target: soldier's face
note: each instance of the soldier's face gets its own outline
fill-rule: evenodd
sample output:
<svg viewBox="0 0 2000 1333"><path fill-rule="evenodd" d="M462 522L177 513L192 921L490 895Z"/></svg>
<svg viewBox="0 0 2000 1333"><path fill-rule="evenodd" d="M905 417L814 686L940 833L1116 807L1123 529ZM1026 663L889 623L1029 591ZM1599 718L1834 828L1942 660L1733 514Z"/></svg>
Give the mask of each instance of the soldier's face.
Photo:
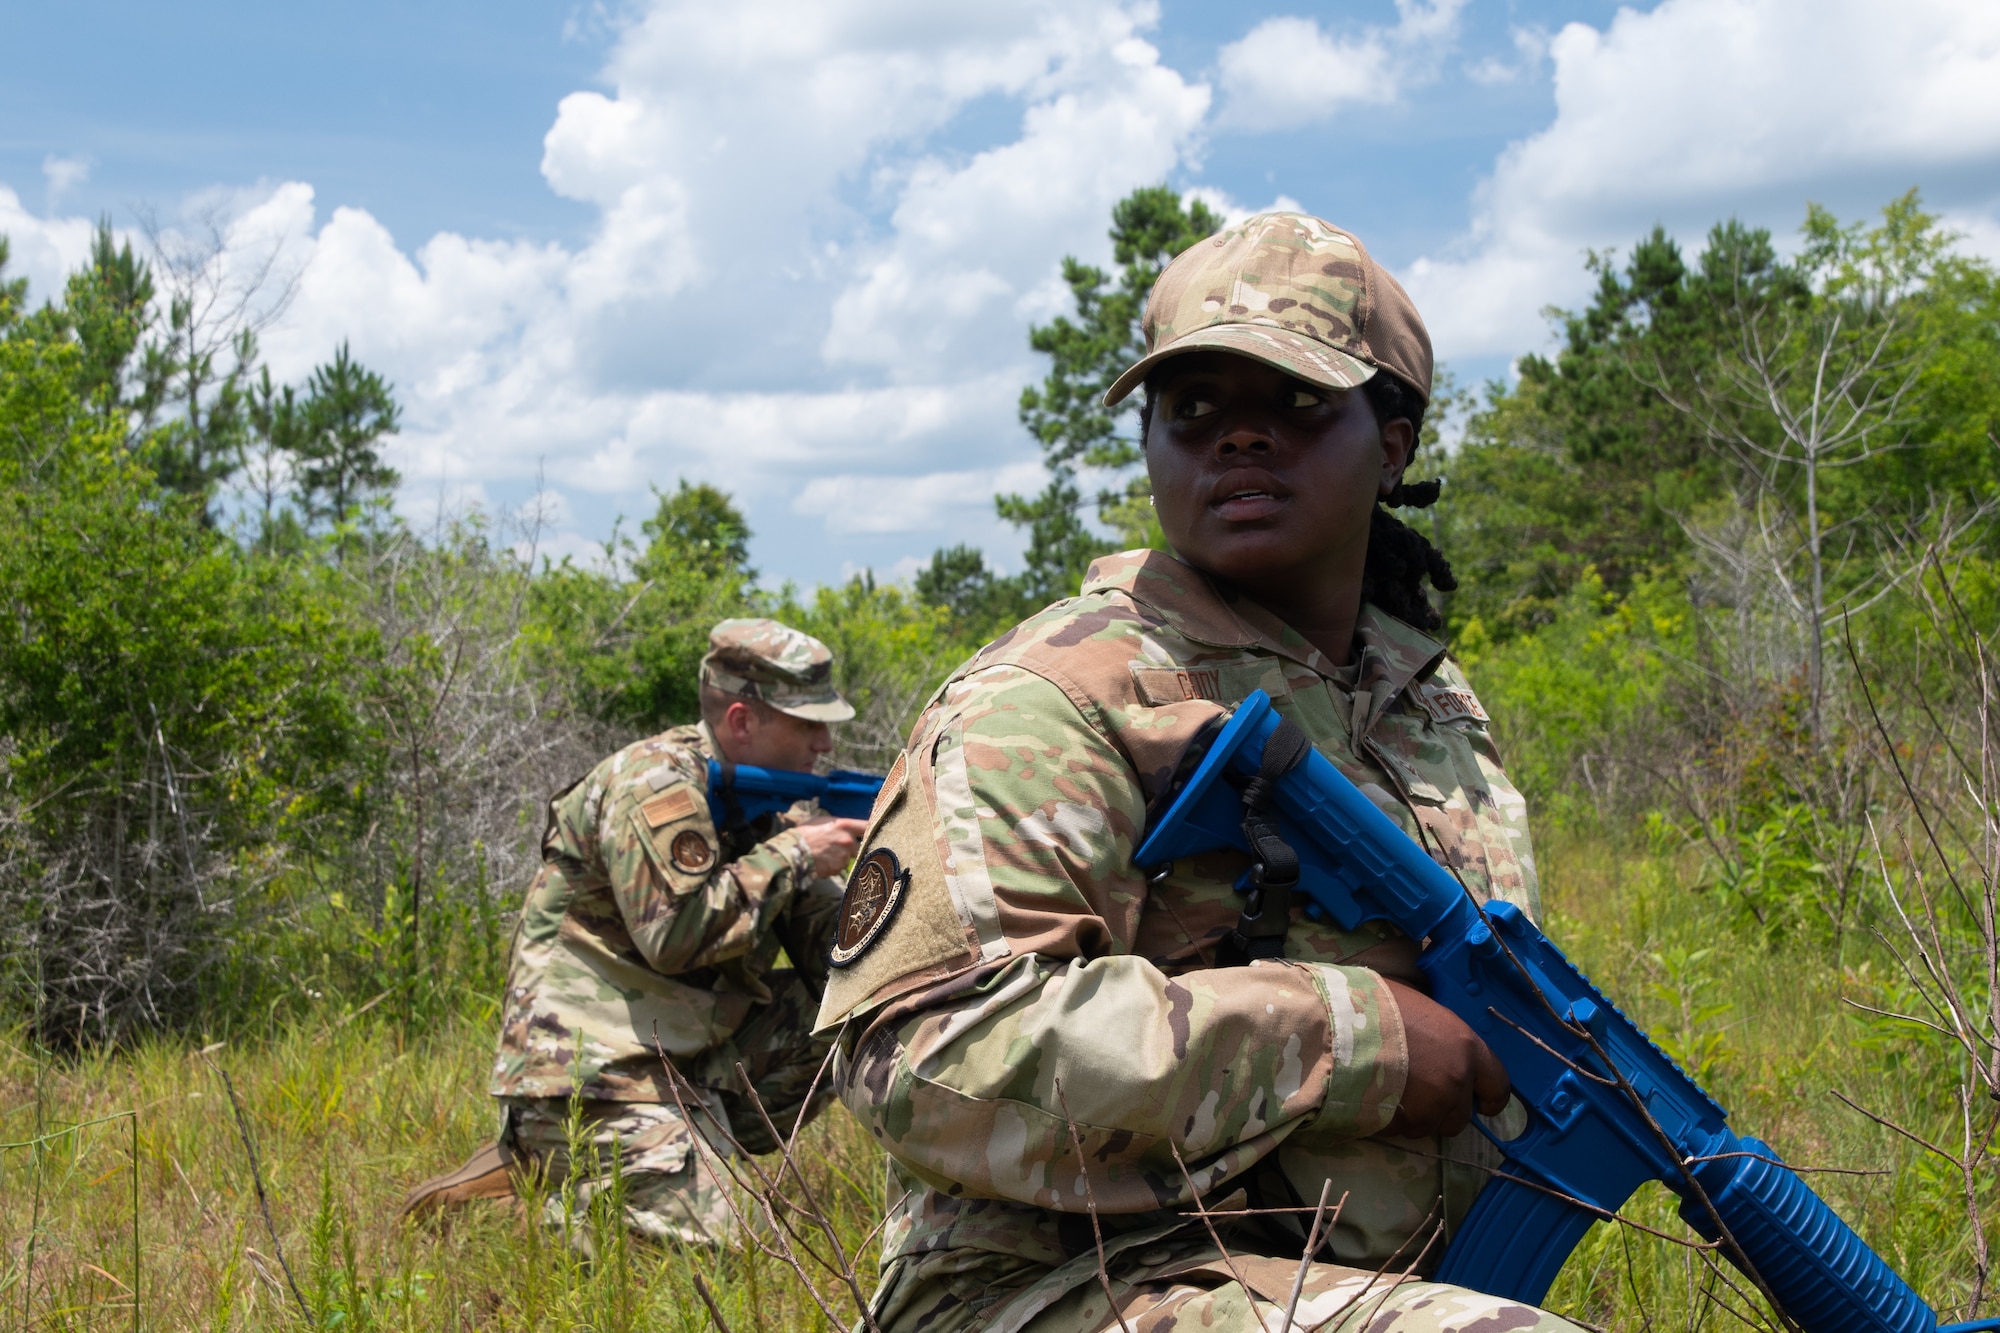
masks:
<svg viewBox="0 0 2000 1333"><path fill-rule="evenodd" d="M1361 390L1324 390L1246 357L1206 351L1175 358L1164 364L1149 385L1154 400L1144 448L1159 522L1177 553L1191 564L1281 606L1358 592L1374 502L1399 481L1413 439L1406 419L1380 424Z"/></svg>
<svg viewBox="0 0 2000 1333"><path fill-rule="evenodd" d="M729 705L716 735L730 762L762 768L811 772L820 756L831 753L833 745L829 724L797 718L770 708L755 708L741 702Z"/></svg>

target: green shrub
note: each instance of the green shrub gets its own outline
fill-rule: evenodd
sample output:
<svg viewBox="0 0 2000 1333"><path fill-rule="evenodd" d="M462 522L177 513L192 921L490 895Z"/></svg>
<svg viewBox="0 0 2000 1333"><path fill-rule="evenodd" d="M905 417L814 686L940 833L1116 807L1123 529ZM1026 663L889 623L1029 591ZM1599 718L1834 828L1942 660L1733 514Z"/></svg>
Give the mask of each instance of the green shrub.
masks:
<svg viewBox="0 0 2000 1333"><path fill-rule="evenodd" d="M290 826L325 799L338 800L337 768L353 743L353 717L338 669L353 640L338 612L315 597L310 576L254 561L204 523L200 504L163 490L69 387L79 362L76 348L17 336L0 342L0 735L7 737L6 780L16 839L16 864L0 885L9 951L46 1032L71 1039L121 1036L132 1024L176 1021L198 1004L198 982L235 923L239 897Z"/></svg>

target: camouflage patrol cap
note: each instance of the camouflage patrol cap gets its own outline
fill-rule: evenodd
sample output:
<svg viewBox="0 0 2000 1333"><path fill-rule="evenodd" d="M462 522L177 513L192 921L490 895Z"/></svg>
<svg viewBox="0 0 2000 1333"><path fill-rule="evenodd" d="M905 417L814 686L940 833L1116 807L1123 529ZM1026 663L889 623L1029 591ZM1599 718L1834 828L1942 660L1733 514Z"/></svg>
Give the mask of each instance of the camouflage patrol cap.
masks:
<svg viewBox="0 0 2000 1333"><path fill-rule="evenodd" d="M855 709L833 688L831 651L820 640L765 617L721 620L709 633L710 651L701 659L700 684L731 695L762 701L778 711L807 720L832 723L852 719Z"/></svg>
<svg viewBox="0 0 2000 1333"><path fill-rule="evenodd" d="M1103 397L1106 407L1124 400L1164 359L1195 350L1220 350L1246 356L1325 388L1353 388L1385 368L1430 398L1433 363L1431 343L1423 323L1408 295L1351 234L1311 215L1273 211L1252 216L1186 249L1165 268L1151 291L1144 320L1146 355L1123 373Z"/></svg>

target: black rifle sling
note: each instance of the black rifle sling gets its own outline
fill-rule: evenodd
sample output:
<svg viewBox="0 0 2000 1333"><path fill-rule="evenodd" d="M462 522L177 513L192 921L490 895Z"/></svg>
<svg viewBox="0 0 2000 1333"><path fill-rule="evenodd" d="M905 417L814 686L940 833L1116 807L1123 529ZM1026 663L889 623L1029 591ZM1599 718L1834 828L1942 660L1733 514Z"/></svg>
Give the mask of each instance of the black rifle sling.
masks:
<svg viewBox="0 0 2000 1333"><path fill-rule="evenodd" d="M1233 933L1224 941L1224 957L1232 963L1281 957L1290 917L1290 892L1300 879L1297 853L1279 836L1275 811L1271 805L1271 788L1304 759L1311 745L1304 731L1291 719L1282 717L1264 746L1258 775L1245 784L1241 793L1244 809L1243 830L1253 858L1245 908Z"/></svg>

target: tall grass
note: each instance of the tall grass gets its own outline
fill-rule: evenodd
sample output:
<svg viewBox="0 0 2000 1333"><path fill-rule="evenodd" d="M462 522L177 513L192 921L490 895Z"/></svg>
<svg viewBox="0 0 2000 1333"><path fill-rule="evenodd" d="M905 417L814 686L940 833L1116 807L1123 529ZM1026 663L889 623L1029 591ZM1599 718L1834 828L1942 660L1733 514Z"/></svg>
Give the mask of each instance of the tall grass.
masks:
<svg viewBox="0 0 2000 1333"><path fill-rule="evenodd" d="M1889 960L1873 937L1849 935L1840 958L1807 935L1779 941L1741 928L1734 905L1715 892L1694 890L1698 869L1690 858L1554 831L1545 835L1542 856L1552 911L1550 933L1595 981L1689 1070L1730 1113L1734 1128L1769 1141L1933 1305L1949 1314L1969 1298L1971 1240L1957 1186L1932 1156L1839 1102L1835 1091L1904 1126L1934 1137L1952 1123L1951 1076L1935 1044L1919 1040L1909 1025L1872 1017L1846 1001L1880 1002L1890 983ZM1579 1246L1549 1295L1549 1306L1601 1325L1620 1328L1739 1327L1717 1300L1750 1314L1754 1306L1712 1279L1694 1252L1624 1227L1599 1223ZM1674 1215L1678 1200L1661 1187L1647 1187L1623 1212L1635 1221L1694 1241Z"/></svg>
<svg viewBox="0 0 2000 1333"><path fill-rule="evenodd" d="M222 1329L306 1326L279 1260L280 1247L316 1326L332 1329L702 1329L711 1326L692 1283L699 1272L735 1331L827 1328L829 1322L783 1265L748 1251L698 1256L627 1241L606 1216L577 1218L597 1239L593 1264L506 1205L475 1205L439 1225L398 1222L395 1209L410 1183L463 1160L494 1127L484 1088L492 1037L490 1016L464 1012L411 1028L384 1015L386 1005L364 1015L293 1018L268 1035L205 1050L199 1038L154 1040L121 1054L46 1061L17 1033L0 1048L0 1142L127 1109L137 1111L141 1313L145 1327ZM1966 1298L1968 1234L1955 1182L1906 1142L1839 1104L1832 1089L1922 1132L1950 1123L1949 1071L1937 1046L1843 1004L1843 996L1881 1000L1888 973L1868 938L1850 936L1839 959L1802 938L1775 942L1735 927L1730 904L1692 887L1696 868L1675 853L1552 828L1541 846L1554 935L1604 988L1702 1078L1742 1129L1768 1139L1795 1164L1880 1174L1815 1174L1814 1185L1924 1294L1948 1313ZM0 1155L0 1326L67 1329L132 1327L130 1130L117 1121ZM1690 1251L1639 1232L1601 1224L1578 1249L1548 1298L1552 1308L1617 1329L1738 1327ZM843 1245L866 1257L879 1213L880 1157L838 1106L804 1134L802 1161L821 1199L836 1199ZM268 1235L217 1065L230 1071L261 1158L278 1243ZM1656 1189L1628 1207L1633 1219L1683 1237L1669 1195Z"/></svg>
<svg viewBox="0 0 2000 1333"><path fill-rule="evenodd" d="M706 1329L710 1323L691 1284L701 1273L734 1331L826 1328L829 1322L782 1266L748 1252L702 1257L628 1241L607 1215L578 1214L573 1226L595 1236L593 1263L507 1204L476 1204L439 1225L402 1223L394 1215L408 1186L465 1158L495 1127L484 1089L493 1038L488 1021L464 1016L413 1034L371 1013L353 1021L296 1022L263 1041L206 1051L197 1040L157 1040L116 1056L90 1056L55 1065L38 1059L19 1032L0 1047L0 1137L9 1142L31 1138L39 1089L42 1122L57 1126L127 1108L138 1111L139 1293L144 1328L231 1329L313 1326L331 1329ZM132 1328L131 1169L128 1132L121 1121L0 1156L0 1328L91 1329ZM858 1252L877 1217L881 1164L852 1121L836 1111L805 1131L800 1161L820 1197L838 1200L844 1244ZM278 1242L268 1235L217 1064L229 1070L257 1145ZM279 1258L282 1249L311 1317L300 1310Z"/></svg>

